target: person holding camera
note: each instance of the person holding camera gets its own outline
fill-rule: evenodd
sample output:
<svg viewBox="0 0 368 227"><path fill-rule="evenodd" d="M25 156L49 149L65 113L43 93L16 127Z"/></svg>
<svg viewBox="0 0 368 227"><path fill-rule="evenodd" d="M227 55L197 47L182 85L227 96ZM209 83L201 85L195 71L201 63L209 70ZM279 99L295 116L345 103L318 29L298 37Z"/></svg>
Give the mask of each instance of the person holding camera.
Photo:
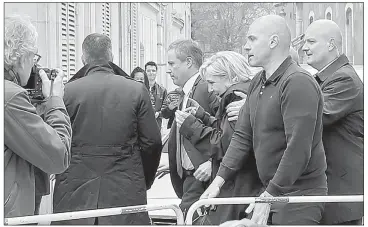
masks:
<svg viewBox="0 0 368 227"><path fill-rule="evenodd" d="M37 33L36 29L27 18L14 15L5 18L4 41L4 77L5 81L4 106L4 174L5 181L4 194L4 214L5 218L33 215L35 210L35 167L48 174L62 173L69 166L72 131L69 117L63 101L64 90L62 79L64 75L61 70L57 70L57 75L53 83L42 69L38 72L42 80L42 92L45 99L41 104L43 112L41 117L32 103L26 89L23 88L29 80L32 68L35 64L33 60L37 52Z"/></svg>

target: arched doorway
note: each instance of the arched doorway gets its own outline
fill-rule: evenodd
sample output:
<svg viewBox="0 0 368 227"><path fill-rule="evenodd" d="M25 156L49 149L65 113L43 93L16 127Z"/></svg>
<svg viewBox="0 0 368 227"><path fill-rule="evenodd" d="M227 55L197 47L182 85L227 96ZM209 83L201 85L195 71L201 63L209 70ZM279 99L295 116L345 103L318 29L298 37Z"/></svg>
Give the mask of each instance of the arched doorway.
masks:
<svg viewBox="0 0 368 227"><path fill-rule="evenodd" d="M325 19L332 20L332 8L330 6L326 9L325 14Z"/></svg>
<svg viewBox="0 0 368 227"><path fill-rule="evenodd" d="M331 20L331 13L329 11L326 16L326 19Z"/></svg>
<svg viewBox="0 0 368 227"><path fill-rule="evenodd" d="M346 10L345 16L346 20L345 21L346 45L346 52L345 52L350 62L353 63L353 17L352 10L349 6Z"/></svg>
<svg viewBox="0 0 368 227"><path fill-rule="evenodd" d="M309 15L308 19L309 17L309 26L312 22L313 24L314 18L314 12L312 11L310 11Z"/></svg>

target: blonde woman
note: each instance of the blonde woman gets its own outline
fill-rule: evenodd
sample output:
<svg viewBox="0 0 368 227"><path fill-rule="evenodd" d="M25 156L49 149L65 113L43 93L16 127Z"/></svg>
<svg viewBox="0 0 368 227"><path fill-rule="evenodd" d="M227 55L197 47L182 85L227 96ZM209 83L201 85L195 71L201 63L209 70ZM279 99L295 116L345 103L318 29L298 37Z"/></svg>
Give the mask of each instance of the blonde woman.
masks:
<svg viewBox="0 0 368 227"><path fill-rule="evenodd" d="M212 178L216 175L220 164L230 143L235 126L236 121L230 121L225 108L232 102L240 100L246 96L251 79L257 70L250 67L245 57L238 53L230 51L223 51L216 54L207 60L201 67L199 71L201 75L208 83L208 89L215 92L221 100L219 108L214 118L204 111L194 100L190 100L192 107L187 108L186 111L192 113L185 120L181 126L183 132L189 132L184 135L197 149L205 151L209 143L211 144L212 170ZM248 160L241 171L232 180L225 183L221 190L219 197L224 197L257 196L261 188L261 183L259 179L254 157ZM240 219L244 217L245 210L248 205L220 205L215 212L210 212L206 224L220 224L226 221ZM195 177L200 179L206 176L199 171Z"/></svg>

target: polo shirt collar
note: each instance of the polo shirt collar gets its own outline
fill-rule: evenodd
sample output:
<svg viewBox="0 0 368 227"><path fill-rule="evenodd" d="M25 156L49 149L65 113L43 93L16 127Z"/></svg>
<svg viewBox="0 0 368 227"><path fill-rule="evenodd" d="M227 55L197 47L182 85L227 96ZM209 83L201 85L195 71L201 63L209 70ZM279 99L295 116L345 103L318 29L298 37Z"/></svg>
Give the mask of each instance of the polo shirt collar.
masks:
<svg viewBox="0 0 368 227"><path fill-rule="evenodd" d="M279 80L280 80L281 76L285 73L288 68L292 63L293 62L291 56L288 56L283 62L271 76L267 81L266 78L266 73L264 69L262 72L262 74L261 79L263 83L266 83L268 81L274 85L276 85Z"/></svg>
<svg viewBox="0 0 368 227"><path fill-rule="evenodd" d="M345 65L349 63L349 61L345 54L343 54L341 55L327 67L320 72L316 74L316 78L318 75L318 77L321 81L325 81L326 79L340 68Z"/></svg>

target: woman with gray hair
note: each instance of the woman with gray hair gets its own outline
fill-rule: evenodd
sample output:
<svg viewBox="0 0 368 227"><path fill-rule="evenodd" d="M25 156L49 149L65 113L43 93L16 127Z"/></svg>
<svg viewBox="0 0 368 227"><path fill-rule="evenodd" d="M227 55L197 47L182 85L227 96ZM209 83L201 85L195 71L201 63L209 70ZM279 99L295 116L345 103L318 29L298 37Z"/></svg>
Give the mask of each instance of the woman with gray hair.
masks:
<svg viewBox="0 0 368 227"><path fill-rule="evenodd" d="M38 168L45 173L54 174L63 172L69 166L71 139L71 127L69 118L62 98L64 93L62 80L63 74L59 69L53 84L53 90L50 79L42 69L39 73L42 80L42 91L45 98L42 104L44 120L38 114L35 107L31 103L27 90L22 87L26 85L30 77L31 70L35 63L34 58L37 53L37 33L36 29L29 20L20 16L10 16L5 18L4 41L4 73L5 83L4 132L4 176L5 180L4 195L4 214L5 218L31 215L35 213L35 169Z"/></svg>
<svg viewBox="0 0 368 227"><path fill-rule="evenodd" d="M226 111L226 107L229 103L240 100L246 96L251 79L257 70L250 67L245 57L238 53L230 51L225 51L217 53L206 61L199 70L201 75L208 83L209 90L213 90L221 99L219 108L214 118L204 111L202 107L194 100L190 100L191 106L185 110L192 113L183 123L181 127L190 132L186 136L198 150L205 149L209 142L211 146L212 168L212 179L216 175L220 164L230 143L236 122L230 121ZM260 181L256 167L255 158L253 157L247 161L234 179L225 183L220 193L219 197L232 197L255 196L259 194L262 185ZM245 211L248 205L220 205L215 212L210 212L207 217L208 224L220 224L229 220L238 220L244 217ZM201 178L203 173L199 172L196 177Z"/></svg>

